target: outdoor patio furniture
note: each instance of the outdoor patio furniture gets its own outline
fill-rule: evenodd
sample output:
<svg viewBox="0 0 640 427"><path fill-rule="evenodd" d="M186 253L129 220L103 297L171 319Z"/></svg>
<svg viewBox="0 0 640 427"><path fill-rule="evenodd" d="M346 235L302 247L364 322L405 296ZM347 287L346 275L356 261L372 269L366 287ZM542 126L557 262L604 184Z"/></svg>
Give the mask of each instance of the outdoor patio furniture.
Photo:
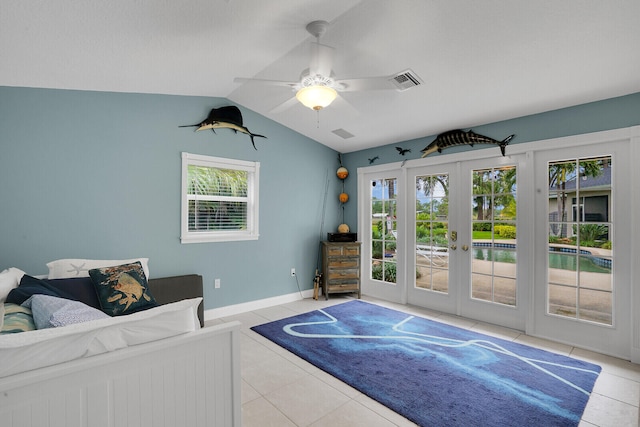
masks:
<svg viewBox="0 0 640 427"><path fill-rule="evenodd" d="M421 256L425 258L432 265L436 266L441 267L446 265L448 261L448 247L439 247L427 245L422 245L418 244L416 247L416 254Z"/></svg>

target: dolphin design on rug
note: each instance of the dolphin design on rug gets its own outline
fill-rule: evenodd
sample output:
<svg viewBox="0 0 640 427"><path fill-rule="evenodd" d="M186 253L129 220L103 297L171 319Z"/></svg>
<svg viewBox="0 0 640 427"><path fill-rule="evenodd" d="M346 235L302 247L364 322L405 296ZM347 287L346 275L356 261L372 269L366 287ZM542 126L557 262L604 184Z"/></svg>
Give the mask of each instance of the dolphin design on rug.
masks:
<svg viewBox="0 0 640 427"><path fill-rule="evenodd" d="M211 129L215 134L215 129L220 129L225 128L233 130L235 133L239 132L247 134L250 136L253 147L257 150L254 140L254 137L266 138L266 136L251 133L243 124L243 120L241 112L237 106L225 106L218 108L213 108L206 119L199 123L191 125L182 125L178 127L197 127L196 131Z"/></svg>
<svg viewBox="0 0 640 427"><path fill-rule="evenodd" d="M452 130L439 134L436 139L421 151L423 153L421 157L424 157L436 151L441 153L444 148L461 145L467 145L472 146L475 144L494 144L499 146L503 156L505 156L505 149L511 140L515 135L513 134L509 136L502 141L497 140L481 135L475 133L471 130L465 131L457 129L458 130Z"/></svg>

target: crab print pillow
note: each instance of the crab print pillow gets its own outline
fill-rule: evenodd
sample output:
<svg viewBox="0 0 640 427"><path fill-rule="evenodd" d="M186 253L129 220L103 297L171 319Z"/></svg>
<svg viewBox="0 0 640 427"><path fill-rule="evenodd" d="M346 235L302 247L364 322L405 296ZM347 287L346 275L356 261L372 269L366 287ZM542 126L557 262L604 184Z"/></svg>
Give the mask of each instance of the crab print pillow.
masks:
<svg viewBox="0 0 640 427"><path fill-rule="evenodd" d="M114 316L129 314L157 306L156 301L149 291L145 274L140 262L133 263L116 266L99 268L89 270L89 274L96 289L102 311L109 315Z"/></svg>

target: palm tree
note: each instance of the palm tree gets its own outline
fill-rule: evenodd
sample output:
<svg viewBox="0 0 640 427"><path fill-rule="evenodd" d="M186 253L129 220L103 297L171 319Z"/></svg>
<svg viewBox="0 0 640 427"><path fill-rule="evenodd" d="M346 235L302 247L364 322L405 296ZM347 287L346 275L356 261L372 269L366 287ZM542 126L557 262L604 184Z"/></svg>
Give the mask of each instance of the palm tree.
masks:
<svg viewBox="0 0 640 427"><path fill-rule="evenodd" d="M567 234L567 228L566 224L567 218L567 211L566 207L567 199L567 183L574 182L574 190L577 190L575 183L577 177L596 177L602 174L605 166L608 166L609 159L583 160L576 159L576 161L570 161L553 163L549 164L548 172L549 174L549 190L555 189L557 198L557 221L563 224L557 232L557 234L565 238Z"/></svg>

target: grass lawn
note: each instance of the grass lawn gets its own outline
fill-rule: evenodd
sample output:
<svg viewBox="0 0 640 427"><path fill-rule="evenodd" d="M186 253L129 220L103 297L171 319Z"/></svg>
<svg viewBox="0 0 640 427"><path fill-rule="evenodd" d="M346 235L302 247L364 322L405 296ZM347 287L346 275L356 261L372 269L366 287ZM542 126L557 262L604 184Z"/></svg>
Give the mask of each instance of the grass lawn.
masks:
<svg viewBox="0 0 640 427"><path fill-rule="evenodd" d="M472 234L472 238L473 240L480 239L485 239L490 240L492 237L492 232L490 231L473 231Z"/></svg>

